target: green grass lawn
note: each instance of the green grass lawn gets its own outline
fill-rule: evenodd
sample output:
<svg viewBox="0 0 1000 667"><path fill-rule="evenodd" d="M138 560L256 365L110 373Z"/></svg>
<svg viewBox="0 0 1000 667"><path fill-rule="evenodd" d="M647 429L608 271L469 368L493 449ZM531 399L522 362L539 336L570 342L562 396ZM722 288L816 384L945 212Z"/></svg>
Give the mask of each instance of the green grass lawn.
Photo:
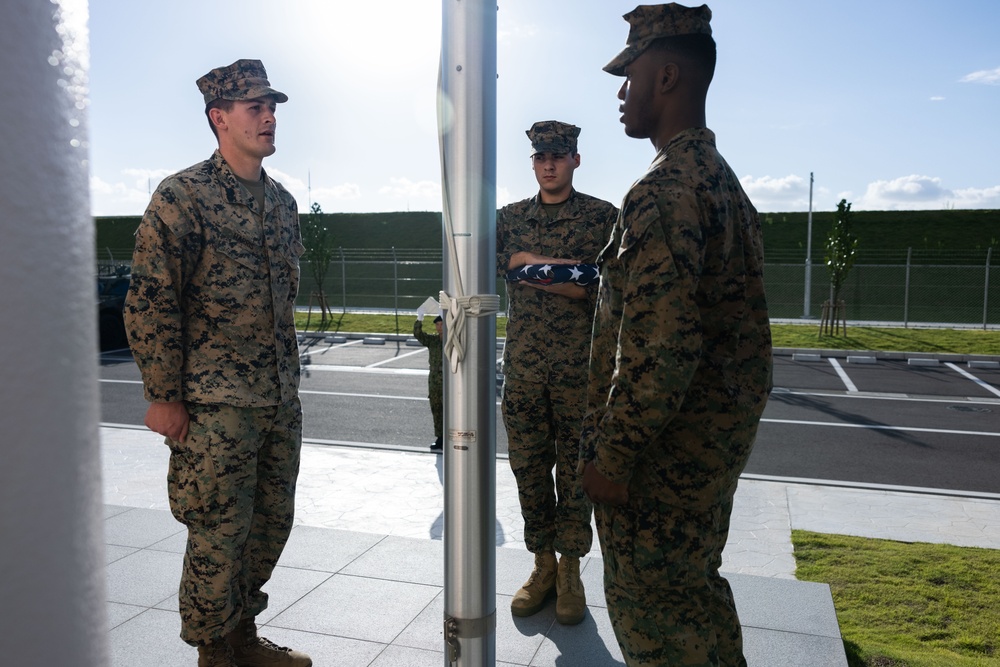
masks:
<svg viewBox="0 0 1000 667"><path fill-rule="evenodd" d="M879 327L848 327L846 335L818 337L818 326L805 325L771 324L774 347L794 348L942 353L989 355L1000 355L1000 332L977 329L930 329Z"/></svg>
<svg viewBox="0 0 1000 667"><path fill-rule="evenodd" d="M1000 551L922 543L908 543L797 531L792 532L798 579L830 584L850 667L1000 667L1000 561Z"/></svg>
<svg viewBox="0 0 1000 667"><path fill-rule="evenodd" d="M1000 332L977 329L934 329L849 327L845 336L818 336L818 325L772 324L772 333L775 347L792 348L914 352L927 353L949 353L987 355L1000 355ZM408 334L412 332L414 317L410 315L376 315L335 312L332 319L322 330L332 333L361 333ZM319 312L314 310L309 322L308 331L320 330ZM296 324L300 331L306 331L307 314L299 311L296 315ZM506 329L506 318L498 317L497 322L497 336L504 337Z"/></svg>

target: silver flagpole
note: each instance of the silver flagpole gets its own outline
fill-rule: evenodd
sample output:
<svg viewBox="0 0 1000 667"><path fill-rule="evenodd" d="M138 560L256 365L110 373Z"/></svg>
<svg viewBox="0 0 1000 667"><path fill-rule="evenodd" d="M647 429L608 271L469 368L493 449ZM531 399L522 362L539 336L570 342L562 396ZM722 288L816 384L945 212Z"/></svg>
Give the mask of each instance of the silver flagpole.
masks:
<svg viewBox="0 0 1000 667"><path fill-rule="evenodd" d="M441 297L445 325L444 412L444 606L445 664L449 667L495 666L496 607L495 574L496 548L495 513L496 420L495 416L496 310L499 300L496 294L495 252L496 174L496 0L443 0L442 49L438 111L441 146L444 241L444 288Z"/></svg>

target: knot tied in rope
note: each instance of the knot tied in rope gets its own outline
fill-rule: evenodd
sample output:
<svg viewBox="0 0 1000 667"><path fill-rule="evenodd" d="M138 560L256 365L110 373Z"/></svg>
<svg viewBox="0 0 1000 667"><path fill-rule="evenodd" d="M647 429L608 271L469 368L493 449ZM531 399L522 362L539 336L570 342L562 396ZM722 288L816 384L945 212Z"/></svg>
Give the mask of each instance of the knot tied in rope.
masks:
<svg viewBox="0 0 1000 667"><path fill-rule="evenodd" d="M500 297L494 294L474 295L453 297L442 290L439 295L440 306L444 314L446 336L444 346L444 354L448 357L452 374L457 372L459 364L464 360L465 354L466 328L468 316L476 318L494 314L499 311Z"/></svg>

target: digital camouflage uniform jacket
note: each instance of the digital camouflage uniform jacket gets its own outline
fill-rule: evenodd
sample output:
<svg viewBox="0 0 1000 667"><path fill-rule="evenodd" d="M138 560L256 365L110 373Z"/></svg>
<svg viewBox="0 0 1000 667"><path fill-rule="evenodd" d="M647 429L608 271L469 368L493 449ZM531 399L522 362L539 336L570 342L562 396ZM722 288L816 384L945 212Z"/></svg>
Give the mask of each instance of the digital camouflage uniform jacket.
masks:
<svg viewBox="0 0 1000 667"><path fill-rule="evenodd" d="M303 251L296 202L284 188L265 174L264 232L260 226L260 206L240 183L218 150L212 158L166 178L156 190L137 231L129 293L126 300L125 317L131 348L142 374L146 400L153 402L176 401L244 407L262 407L286 402L297 395L300 370L293 314L299 279L299 258Z"/></svg>
<svg viewBox="0 0 1000 667"><path fill-rule="evenodd" d="M678 134L659 152L648 171L627 193L611 241L600 255L601 278L592 345L587 412L581 444L581 459L594 461L596 469L612 481L629 484L630 494L696 510L709 509L731 493L750 453L771 385L771 341L763 281L763 248L759 216L715 146L715 135L707 129L691 129Z"/></svg>
<svg viewBox="0 0 1000 667"><path fill-rule="evenodd" d="M413 334L420 344L428 349L429 361L429 384L436 386L440 389L443 385L443 348L441 336L436 333L424 333L421 320L414 321Z"/></svg>
<svg viewBox="0 0 1000 667"><path fill-rule="evenodd" d="M584 382L586 377L587 359L597 289L588 288L588 299L572 299L515 283L507 283L508 315L504 353L504 372L507 376L534 382ZM572 259L582 263L592 263L607 242L618 211L611 203L573 190L569 198L559 211L557 219L551 220L542 205L538 195L503 207L497 217L497 270L501 278L505 275L511 256L518 252L531 252L549 257Z"/></svg>

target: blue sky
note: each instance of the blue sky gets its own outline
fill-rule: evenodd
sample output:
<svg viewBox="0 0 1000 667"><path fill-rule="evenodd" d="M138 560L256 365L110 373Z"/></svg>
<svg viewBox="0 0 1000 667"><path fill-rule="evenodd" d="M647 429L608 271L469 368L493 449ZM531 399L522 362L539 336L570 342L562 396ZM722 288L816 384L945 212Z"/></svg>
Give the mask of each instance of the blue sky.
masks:
<svg viewBox="0 0 1000 667"><path fill-rule="evenodd" d="M282 2L199 0L90 0L90 125L92 209L95 215L141 215L150 192L164 176L208 157L216 146L194 81L208 70L244 58L262 59L272 84L291 98L278 109L277 150L263 165L295 195L303 212L313 200L328 213L442 209L436 126L436 87L440 48L441 0L289 0ZM833 210L844 197L858 210L1000 208L1000 1L958 0L947 3L918 0L718 0L710 4L720 59L708 102L708 126L716 132L719 146L761 212L802 211L809 207L809 172L815 172L814 210ZM635 7L635 0L498 0L497 204L501 205L536 193L524 131L536 120L558 119L582 127L576 189L617 203L654 157L650 142L626 138L619 122L617 92L621 80L600 70L623 46L629 26L620 16Z"/></svg>

